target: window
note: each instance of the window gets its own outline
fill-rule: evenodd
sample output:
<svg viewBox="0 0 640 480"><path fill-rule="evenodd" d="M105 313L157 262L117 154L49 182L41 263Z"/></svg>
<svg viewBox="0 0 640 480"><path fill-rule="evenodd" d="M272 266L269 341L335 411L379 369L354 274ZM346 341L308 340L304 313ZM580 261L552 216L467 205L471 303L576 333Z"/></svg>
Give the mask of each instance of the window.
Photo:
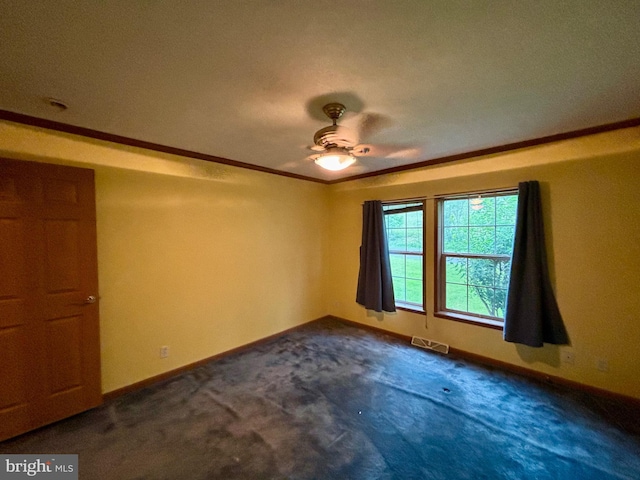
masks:
<svg viewBox="0 0 640 480"><path fill-rule="evenodd" d="M419 200L414 202L394 203L384 204L385 222L393 282L395 302L398 308L424 312L424 306L424 202Z"/></svg>
<svg viewBox="0 0 640 480"><path fill-rule="evenodd" d="M509 281L517 206L517 191L499 193L451 196L438 199L437 283L436 304L437 315L455 319L499 327L503 326Z"/></svg>

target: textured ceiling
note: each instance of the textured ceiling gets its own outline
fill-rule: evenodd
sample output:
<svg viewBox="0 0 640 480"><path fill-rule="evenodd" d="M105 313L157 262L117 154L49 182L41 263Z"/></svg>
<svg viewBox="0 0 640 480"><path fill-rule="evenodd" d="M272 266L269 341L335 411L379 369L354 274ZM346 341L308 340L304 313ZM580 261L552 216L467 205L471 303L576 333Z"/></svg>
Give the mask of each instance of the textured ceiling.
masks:
<svg viewBox="0 0 640 480"><path fill-rule="evenodd" d="M0 109L79 127L322 180L335 180L442 157L623 121L640 117L640 1L428 1L376 0L206 1L17 1L0 0ZM363 143L372 144L372 152L342 172L326 172L307 159L314 132L330 123L320 109L326 101L342 101L348 110L343 123L354 128L365 122ZM70 108L59 112L44 100L51 97L64 101Z"/></svg>

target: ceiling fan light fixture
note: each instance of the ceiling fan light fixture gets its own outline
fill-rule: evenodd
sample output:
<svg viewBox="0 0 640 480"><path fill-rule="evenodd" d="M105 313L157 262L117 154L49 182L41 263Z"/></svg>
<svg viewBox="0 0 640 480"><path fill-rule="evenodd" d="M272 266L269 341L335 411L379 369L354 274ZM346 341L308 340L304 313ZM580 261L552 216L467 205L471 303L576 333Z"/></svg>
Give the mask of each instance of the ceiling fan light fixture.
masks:
<svg viewBox="0 0 640 480"><path fill-rule="evenodd" d="M336 147L326 149L326 152L317 156L318 157L314 160L317 165L328 170L335 171L343 170L353 164L357 159L345 149Z"/></svg>
<svg viewBox="0 0 640 480"><path fill-rule="evenodd" d="M471 208L476 211L480 210L484 207L483 203L484 199L479 194L478 196L470 200Z"/></svg>

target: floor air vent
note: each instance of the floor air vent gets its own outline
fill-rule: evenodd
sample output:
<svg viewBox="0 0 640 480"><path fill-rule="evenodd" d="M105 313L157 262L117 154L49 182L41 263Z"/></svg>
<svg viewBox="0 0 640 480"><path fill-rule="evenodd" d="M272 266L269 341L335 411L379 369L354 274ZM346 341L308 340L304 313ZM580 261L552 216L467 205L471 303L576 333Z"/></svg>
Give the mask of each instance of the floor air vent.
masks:
<svg viewBox="0 0 640 480"><path fill-rule="evenodd" d="M449 350L449 345L431 340L422 338L413 335L411 343L412 345L427 349L436 351L440 353L448 354Z"/></svg>

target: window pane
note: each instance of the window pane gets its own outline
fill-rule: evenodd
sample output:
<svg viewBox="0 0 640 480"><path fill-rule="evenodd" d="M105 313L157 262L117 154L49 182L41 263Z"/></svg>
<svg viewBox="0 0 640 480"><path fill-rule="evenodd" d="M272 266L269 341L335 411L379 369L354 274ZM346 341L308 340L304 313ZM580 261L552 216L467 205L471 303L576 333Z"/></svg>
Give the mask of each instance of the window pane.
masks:
<svg viewBox="0 0 640 480"><path fill-rule="evenodd" d="M446 282L450 283L454 283L467 284L467 259L461 258L447 258L445 264L445 274Z"/></svg>
<svg viewBox="0 0 640 480"><path fill-rule="evenodd" d="M446 297L445 301L447 309L463 311L467 311L467 285L462 285L452 284L446 283Z"/></svg>
<svg viewBox="0 0 640 480"><path fill-rule="evenodd" d="M504 318L505 314L505 310L507 295L507 290L503 289L495 289L494 294L494 301L496 312L496 317Z"/></svg>
<svg viewBox="0 0 640 480"><path fill-rule="evenodd" d="M421 281L423 277L423 267L422 256L406 255L406 278L411 279L416 279Z"/></svg>
<svg viewBox="0 0 640 480"><path fill-rule="evenodd" d="M494 254L495 250L495 227L469 227L469 253L484 254Z"/></svg>
<svg viewBox="0 0 640 480"><path fill-rule="evenodd" d="M494 309L494 291L492 288L476 287L469 286L469 307L468 311L475 314L495 316Z"/></svg>
<svg viewBox="0 0 640 480"><path fill-rule="evenodd" d="M405 281L404 277L397 277L393 276L392 279L394 290L394 296L396 302L402 302L406 301L405 285Z"/></svg>
<svg viewBox="0 0 640 480"><path fill-rule="evenodd" d="M390 254L390 260L391 266L392 276L397 277L405 277L405 256L398 254Z"/></svg>
<svg viewBox="0 0 640 480"><path fill-rule="evenodd" d="M449 253L468 253L468 232L470 230L466 227L445 227L444 232L444 240L443 251Z"/></svg>
<svg viewBox="0 0 640 480"><path fill-rule="evenodd" d="M469 284L474 286L493 287L494 285L494 274L495 264L494 260L486 259L468 259L468 268Z"/></svg>
<svg viewBox="0 0 640 480"><path fill-rule="evenodd" d="M422 239L423 235L423 231L422 227L418 228L410 228L406 230L407 234L407 250L415 252L421 252L423 243Z"/></svg>
<svg viewBox="0 0 640 480"><path fill-rule="evenodd" d="M495 260L495 286L501 288L508 288L510 276L511 260Z"/></svg>
<svg viewBox="0 0 640 480"><path fill-rule="evenodd" d="M410 228L411 227L422 227L423 225L423 216L422 211L418 211L414 212L408 212L406 215L406 226Z"/></svg>
<svg viewBox="0 0 640 480"><path fill-rule="evenodd" d="M389 228L405 228L405 214L390 214L385 216L385 225Z"/></svg>
<svg viewBox="0 0 640 480"><path fill-rule="evenodd" d="M443 224L445 226L464 226L468 225L468 215L469 205L467 199L460 199L456 200L448 200L444 201Z"/></svg>
<svg viewBox="0 0 640 480"><path fill-rule="evenodd" d="M504 318L504 313L511 266L511 259L489 258L493 256L512 256L517 208L517 194L489 194L483 195L471 195L466 198L454 198L441 200L439 228L442 233L439 261L444 267L438 286L440 293L444 287L444 305L438 305L439 309L460 311L475 315ZM468 258L452 257L451 254L463 255ZM473 258L479 256L486 258Z"/></svg>
<svg viewBox="0 0 640 480"><path fill-rule="evenodd" d="M516 221L517 207L517 195L510 195L508 196L501 196L496 198L496 225L515 225Z"/></svg>
<svg viewBox="0 0 640 480"><path fill-rule="evenodd" d="M482 198L475 198L470 199L469 224L478 226L495 225L495 199L491 197L484 197Z"/></svg>
<svg viewBox="0 0 640 480"><path fill-rule="evenodd" d="M388 229L387 233L388 241L388 247L390 251L393 250L406 251L406 229Z"/></svg>
<svg viewBox="0 0 640 480"><path fill-rule="evenodd" d="M509 226L497 226L496 229L496 254L503 254L510 255L512 254L514 235L515 231L515 227Z"/></svg>
<svg viewBox="0 0 640 480"><path fill-rule="evenodd" d="M406 279L406 301L413 303L422 304L422 282L419 280Z"/></svg>
<svg viewBox="0 0 640 480"><path fill-rule="evenodd" d="M414 304L418 307L424 307L423 293L424 289L423 258L424 247L423 228L424 202L415 202L397 203L382 205L385 212L385 221L387 236L387 245L389 249L394 292L396 303L411 308Z"/></svg>

